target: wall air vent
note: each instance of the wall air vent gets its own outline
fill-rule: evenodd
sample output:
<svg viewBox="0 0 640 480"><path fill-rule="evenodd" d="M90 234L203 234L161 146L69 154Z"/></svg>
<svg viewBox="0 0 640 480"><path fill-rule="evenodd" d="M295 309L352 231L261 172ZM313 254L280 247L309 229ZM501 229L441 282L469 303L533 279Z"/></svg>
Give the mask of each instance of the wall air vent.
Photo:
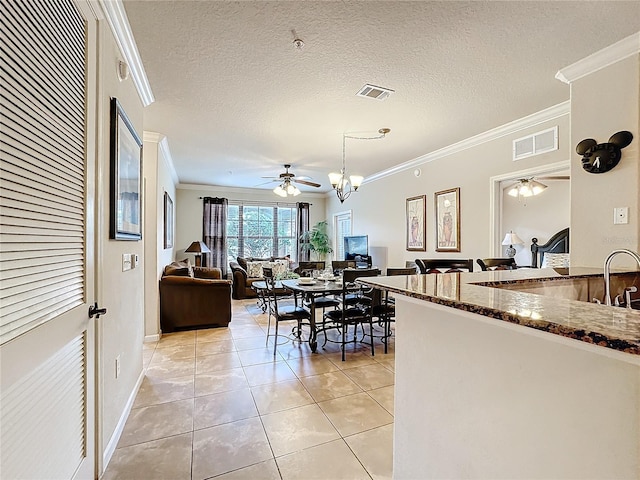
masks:
<svg viewBox="0 0 640 480"><path fill-rule="evenodd" d="M558 149L558 126L520 138L513 141L513 159L514 161Z"/></svg>
<svg viewBox="0 0 640 480"><path fill-rule="evenodd" d="M381 101L386 99L391 93L394 93L394 90L376 86L370 84L366 84L357 92L356 96L359 96L379 100Z"/></svg>

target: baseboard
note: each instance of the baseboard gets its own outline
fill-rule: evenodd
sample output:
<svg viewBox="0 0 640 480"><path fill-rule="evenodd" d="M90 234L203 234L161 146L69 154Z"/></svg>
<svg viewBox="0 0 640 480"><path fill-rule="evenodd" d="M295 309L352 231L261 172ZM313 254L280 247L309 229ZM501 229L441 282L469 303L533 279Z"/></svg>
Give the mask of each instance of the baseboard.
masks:
<svg viewBox="0 0 640 480"><path fill-rule="evenodd" d="M142 382L145 376L145 370L143 369L129 397L124 409L111 437L103 453L103 472L106 471L108 465L114 453L122 434L127 420Z"/></svg>
<svg viewBox="0 0 640 480"><path fill-rule="evenodd" d="M152 335L148 335L144 337L144 343L150 343L157 342L160 340L161 336L161 334L154 334Z"/></svg>

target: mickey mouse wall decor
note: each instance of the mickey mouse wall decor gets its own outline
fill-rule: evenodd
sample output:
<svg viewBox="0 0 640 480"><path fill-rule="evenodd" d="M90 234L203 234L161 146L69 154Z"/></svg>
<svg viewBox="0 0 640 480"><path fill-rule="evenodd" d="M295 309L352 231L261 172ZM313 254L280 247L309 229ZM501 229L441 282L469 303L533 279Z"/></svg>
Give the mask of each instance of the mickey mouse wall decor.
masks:
<svg viewBox="0 0 640 480"><path fill-rule="evenodd" d="M611 136L607 143L598 144L596 140L592 139L587 139L580 141L576 147L576 152L583 156L582 161L583 170L594 174L607 172L612 169L618 164L621 157L621 149L629 145L634 137L630 131L620 131Z"/></svg>

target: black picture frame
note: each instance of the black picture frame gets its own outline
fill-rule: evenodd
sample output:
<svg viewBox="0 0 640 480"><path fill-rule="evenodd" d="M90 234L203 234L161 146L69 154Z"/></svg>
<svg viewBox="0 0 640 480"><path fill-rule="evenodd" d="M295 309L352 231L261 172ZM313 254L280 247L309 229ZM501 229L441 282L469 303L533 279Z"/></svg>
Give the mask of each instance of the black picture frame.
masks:
<svg viewBox="0 0 640 480"><path fill-rule="evenodd" d="M117 240L130 240L137 241L142 239L142 142L122 107L116 98L111 98L110 125L110 221L109 238Z"/></svg>
<svg viewBox="0 0 640 480"><path fill-rule="evenodd" d="M406 251L426 251L426 194L412 197L406 199L406 221L405 225L406 231Z"/></svg>
<svg viewBox="0 0 640 480"><path fill-rule="evenodd" d="M168 192L164 192L164 249L173 248L173 219L174 217L173 202Z"/></svg>

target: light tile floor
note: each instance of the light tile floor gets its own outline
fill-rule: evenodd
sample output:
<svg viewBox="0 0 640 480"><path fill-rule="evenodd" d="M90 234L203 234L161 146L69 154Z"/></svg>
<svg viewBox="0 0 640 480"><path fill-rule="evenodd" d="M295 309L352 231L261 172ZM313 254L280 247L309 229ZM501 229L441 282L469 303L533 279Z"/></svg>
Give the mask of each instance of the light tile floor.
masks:
<svg viewBox="0 0 640 480"><path fill-rule="evenodd" d="M103 480L124 479L148 480L167 479L264 479L268 480L319 479L392 479L392 452L394 389L394 344L392 339L386 355L380 341L376 340L376 355L372 357L368 345L358 343L349 345L346 363L341 361L339 344L329 343L314 355L307 344L281 338L274 357L272 339L266 347L267 318L253 300L233 301L233 317L229 328L189 331L166 335L157 343L144 345L144 366L146 374L115 452L104 475ZM291 326L280 324L280 333L290 332Z"/></svg>

